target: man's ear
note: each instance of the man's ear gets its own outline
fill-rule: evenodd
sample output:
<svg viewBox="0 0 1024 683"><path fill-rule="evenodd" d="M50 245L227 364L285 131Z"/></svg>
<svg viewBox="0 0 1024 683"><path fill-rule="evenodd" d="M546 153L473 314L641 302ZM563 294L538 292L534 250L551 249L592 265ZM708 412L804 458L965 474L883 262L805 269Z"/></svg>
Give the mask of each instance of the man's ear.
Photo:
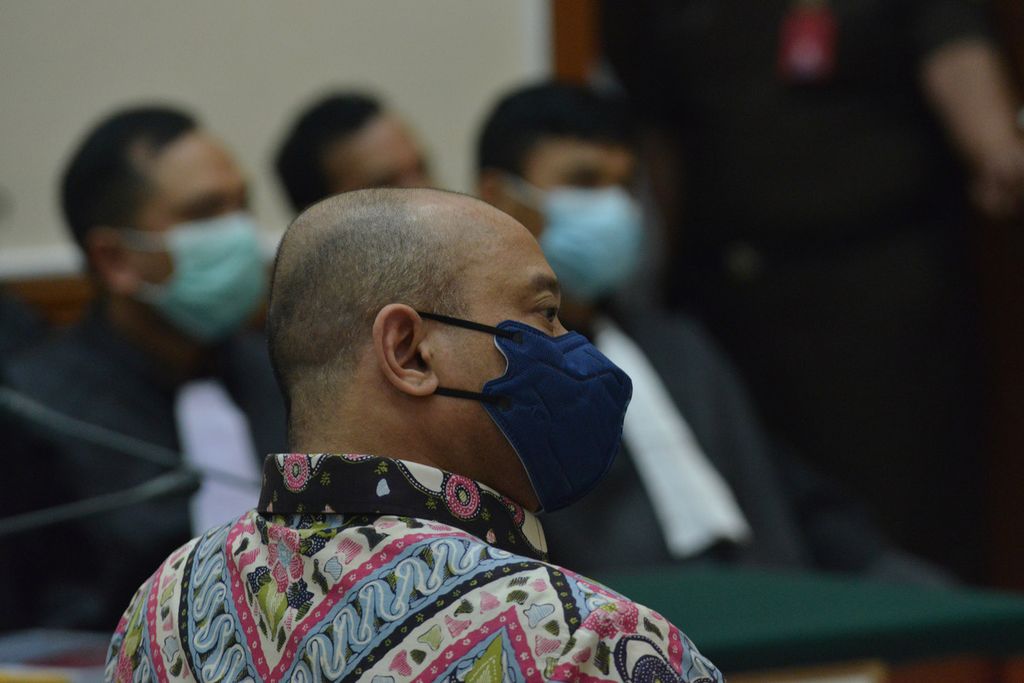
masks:
<svg viewBox="0 0 1024 683"><path fill-rule="evenodd" d="M94 227L85 234L84 243L85 256L92 270L100 280L106 290L112 293L130 296L137 292L142 282L141 275L134 265L119 231L108 227Z"/></svg>
<svg viewBox="0 0 1024 683"><path fill-rule="evenodd" d="M507 213L517 208L505 189L505 178L503 172L492 168L487 168L480 171L477 186L477 194L482 200Z"/></svg>
<svg viewBox="0 0 1024 683"><path fill-rule="evenodd" d="M537 210L522 203L508 189L508 183L507 174L500 170L491 168L481 170L478 176L477 191L479 197L496 208L502 211L521 223L537 238L543 229L543 217Z"/></svg>
<svg viewBox="0 0 1024 683"><path fill-rule="evenodd" d="M427 328L417 312L409 306L402 304L389 304L378 311L372 329L374 350L380 370L391 384L400 391L411 396L426 396L434 393L438 385L438 380L432 365L432 356L429 346L425 342Z"/></svg>

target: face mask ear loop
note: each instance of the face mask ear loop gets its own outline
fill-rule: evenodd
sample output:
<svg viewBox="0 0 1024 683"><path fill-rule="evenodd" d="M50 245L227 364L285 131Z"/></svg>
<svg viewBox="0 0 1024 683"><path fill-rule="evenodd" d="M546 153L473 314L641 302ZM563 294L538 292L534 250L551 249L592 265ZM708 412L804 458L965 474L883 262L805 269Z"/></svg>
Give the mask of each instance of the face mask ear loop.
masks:
<svg viewBox="0 0 1024 683"><path fill-rule="evenodd" d="M496 395L489 395L470 391L441 387L437 387L434 392L436 395L477 401L494 405L503 411L511 408L511 401L506 396Z"/></svg>
<svg viewBox="0 0 1024 683"><path fill-rule="evenodd" d="M506 188L513 197L522 204L537 211L543 212L548 192L539 188L520 176L507 172L503 174Z"/></svg>
<svg viewBox="0 0 1024 683"><path fill-rule="evenodd" d="M522 343L522 332L505 330L495 327L486 325L463 319L433 313L417 311L418 315L423 318L462 328L480 332L511 340L516 343Z"/></svg>
<svg viewBox="0 0 1024 683"><path fill-rule="evenodd" d="M462 328L480 332L511 340L515 343L522 343L524 334L520 331L511 331L441 314L418 311L416 312L423 318ZM511 401L507 396L485 394L471 391L442 387L437 387L434 393L438 395L487 403L495 405L501 410L508 410L511 406Z"/></svg>

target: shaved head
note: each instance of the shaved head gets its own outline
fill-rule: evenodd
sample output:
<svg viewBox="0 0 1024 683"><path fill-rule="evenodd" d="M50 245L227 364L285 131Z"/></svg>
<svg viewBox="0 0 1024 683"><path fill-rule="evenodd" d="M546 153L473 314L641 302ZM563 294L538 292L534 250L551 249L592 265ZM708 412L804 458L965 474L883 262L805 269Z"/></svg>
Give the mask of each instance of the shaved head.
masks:
<svg viewBox="0 0 1024 683"><path fill-rule="evenodd" d="M360 354L369 347L374 316L389 303L403 303L419 310L459 315L465 307L459 284L472 245L487 237L476 217L481 210L494 210L472 197L443 191L378 189L357 191L334 196L311 206L293 221L280 244L275 264L267 326L272 361L291 413L298 396L310 401L325 400L324 391L342 389Z"/></svg>
<svg viewBox="0 0 1024 683"><path fill-rule="evenodd" d="M419 314L425 311L491 327L512 319L554 337L566 332L557 318L559 299L557 282L535 239L523 225L485 202L461 194L425 189L370 189L336 195L306 209L289 227L279 247L273 275L267 325L271 357L289 412L289 440L292 450L317 453L371 453L410 460L468 476L497 489L531 509L540 505L517 453L482 405L450 392L479 392L486 383L505 374L509 366L493 335Z"/></svg>

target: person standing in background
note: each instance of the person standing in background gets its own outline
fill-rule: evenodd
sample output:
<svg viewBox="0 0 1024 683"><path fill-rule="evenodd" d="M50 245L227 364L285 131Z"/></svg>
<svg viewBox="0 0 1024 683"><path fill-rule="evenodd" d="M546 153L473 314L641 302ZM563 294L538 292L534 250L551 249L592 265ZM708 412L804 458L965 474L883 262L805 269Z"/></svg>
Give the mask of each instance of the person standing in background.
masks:
<svg viewBox="0 0 1024 683"><path fill-rule="evenodd" d="M737 371L697 320L650 302L620 300L638 270L646 236L642 213L633 193L638 166L630 113L621 100L582 86L545 82L514 89L496 103L481 127L477 147L478 195L514 217L533 233L560 280L562 295L561 318L567 328L587 335L603 353L626 370L633 380L633 401L626 415L622 453L593 496L544 519L553 559L586 574L601 576L612 570L700 562L728 565L838 571L887 580L940 584L949 577L896 548L879 533L861 507L767 432ZM588 525L603 529L599 544L577 532Z"/></svg>
<svg viewBox="0 0 1024 683"><path fill-rule="evenodd" d="M980 397L974 287L967 229L969 196L989 217L1019 217L1024 189L1024 146L1014 124L1015 111L1001 61L989 39L981 8L963 0L769 0L765 1L645 0L635 3L602 3L606 53L615 73L646 117L653 184L668 229L669 253L665 282L668 301L699 316L738 364L770 426L867 500L887 532L903 545L974 579L980 575L985 533L981 504Z"/></svg>

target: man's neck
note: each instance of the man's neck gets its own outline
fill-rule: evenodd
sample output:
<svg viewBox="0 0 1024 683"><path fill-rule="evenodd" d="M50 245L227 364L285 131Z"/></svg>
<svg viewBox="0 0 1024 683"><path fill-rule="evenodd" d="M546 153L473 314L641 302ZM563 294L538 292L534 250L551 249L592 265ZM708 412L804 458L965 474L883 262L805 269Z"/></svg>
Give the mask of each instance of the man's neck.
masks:
<svg viewBox="0 0 1024 683"><path fill-rule="evenodd" d="M209 362L210 354L209 348L190 338L169 324L147 305L129 298L110 296L105 306L104 314L111 326L134 345L152 357L164 370L170 380L183 381L193 376Z"/></svg>
<svg viewBox="0 0 1024 683"><path fill-rule="evenodd" d="M307 453L352 453L374 455L409 461L468 477L500 492L529 510L539 509L539 503L521 463L512 448L480 406L451 402L459 400L445 397L411 397L392 391L371 363L363 366L351 377L344 395L330 396L311 388L296 387L292 393L290 434L292 451ZM465 422L466 410L478 410L481 420Z"/></svg>
<svg viewBox="0 0 1024 683"><path fill-rule="evenodd" d="M393 425L385 425L371 419L362 418L357 421L348 422L341 420L347 424L358 424L363 427L357 431L341 428L334 429L329 425L322 424L308 430L298 428L290 450L300 453L343 453L371 455L414 462L444 470L448 469L447 464L433 457L428 448L412 439L403 439L398 429L388 429Z"/></svg>

